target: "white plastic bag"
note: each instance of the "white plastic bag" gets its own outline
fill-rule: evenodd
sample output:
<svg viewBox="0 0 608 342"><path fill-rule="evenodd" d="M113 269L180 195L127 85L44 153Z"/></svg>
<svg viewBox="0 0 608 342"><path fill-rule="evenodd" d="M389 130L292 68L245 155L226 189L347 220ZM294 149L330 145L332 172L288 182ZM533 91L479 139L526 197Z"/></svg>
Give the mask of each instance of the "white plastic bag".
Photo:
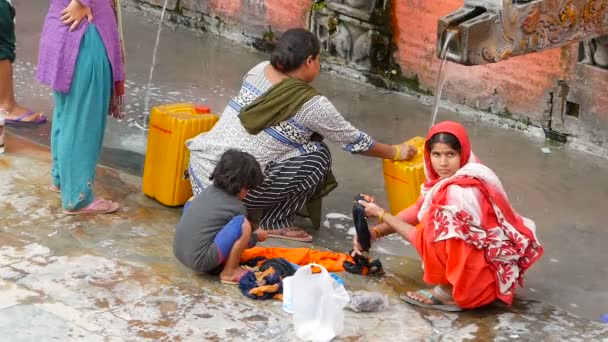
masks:
<svg viewBox="0 0 608 342"><path fill-rule="evenodd" d="M349 295L343 286L337 283L323 266L316 264L309 264L298 269L290 281L292 309L295 333L298 338L307 341L329 341L341 333L344 328L344 308L350 301ZM320 268L322 273L312 274L312 266Z"/></svg>
<svg viewBox="0 0 608 342"><path fill-rule="evenodd" d="M293 276L288 276L290 277L283 278L282 282L283 286L283 310L288 313L293 314L293 305L292 284Z"/></svg>

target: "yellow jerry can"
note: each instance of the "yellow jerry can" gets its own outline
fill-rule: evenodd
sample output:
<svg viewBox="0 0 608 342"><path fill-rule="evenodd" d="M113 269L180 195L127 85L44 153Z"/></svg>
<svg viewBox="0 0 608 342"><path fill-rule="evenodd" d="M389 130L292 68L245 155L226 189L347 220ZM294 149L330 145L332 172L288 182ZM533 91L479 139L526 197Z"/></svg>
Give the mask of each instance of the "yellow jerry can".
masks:
<svg viewBox="0 0 608 342"><path fill-rule="evenodd" d="M383 162L383 170L386 190L389 202L391 214L395 214L415 203L420 195L421 185L425 182L424 165L424 138L420 137L415 137L407 141L407 143L418 148L418 153L414 158L408 161L394 161L386 159Z"/></svg>
<svg viewBox="0 0 608 342"><path fill-rule="evenodd" d="M219 119L218 115L211 114L209 106L198 106L188 103L179 103L175 104L163 105L152 108L150 117L147 147L143 178L143 193L168 206L176 206L183 205L192 195L190 182L185 176L189 161L189 152L185 145L185 141L211 129Z"/></svg>

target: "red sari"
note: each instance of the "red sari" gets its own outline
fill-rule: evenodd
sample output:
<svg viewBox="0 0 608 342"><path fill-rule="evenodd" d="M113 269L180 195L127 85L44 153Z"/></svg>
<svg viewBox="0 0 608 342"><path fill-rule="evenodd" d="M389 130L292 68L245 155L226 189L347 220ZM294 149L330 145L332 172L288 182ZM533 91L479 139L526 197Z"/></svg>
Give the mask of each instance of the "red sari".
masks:
<svg viewBox="0 0 608 342"><path fill-rule="evenodd" d="M536 236L534 222L521 216L514 211L498 178L490 169L480 163L471 150L469 139L464 127L454 122L442 122L431 129L427 137L427 142L436 133L448 132L457 137L461 145L461 168L451 177L442 180L433 169L430 160L430 154L425 148L425 172L428 179L423 186L421 196L417 203L399 214L402 219L411 224L421 224L410 232L409 239L422 257L424 268L424 281L431 284L453 285L453 300L461 308L477 308L499 299L508 305L512 305L515 287L519 283L522 287L523 275L528 268L543 255L543 249Z"/></svg>

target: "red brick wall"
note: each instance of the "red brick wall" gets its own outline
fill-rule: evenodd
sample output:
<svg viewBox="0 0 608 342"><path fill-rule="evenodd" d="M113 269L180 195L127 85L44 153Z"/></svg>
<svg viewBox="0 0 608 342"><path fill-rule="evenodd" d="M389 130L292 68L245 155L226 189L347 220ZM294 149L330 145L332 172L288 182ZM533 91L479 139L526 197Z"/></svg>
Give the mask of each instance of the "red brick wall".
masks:
<svg viewBox="0 0 608 342"><path fill-rule="evenodd" d="M305 27L306 25L310 9L314 0L209 0L208 5L211 11L220 16L231 19L233 21L248 25L271 26L274 31L281 31L295 27Z"/></svg>
<svg viewBox="0 0 608 342"><path fill-rule="evenodd" d="M575 53L575 46L563 49L555 49L519 57L515 57L497 64L468 67L449 63L444 96L454 101L487 110L494 103L495 111L500 112L505 108L516 115L520 114L538 119L543 108L543 95L561 78L571 79L574 65L572 59L568 55ZM395 24L397 52L396 58L406 76L417 75L423 88L434 91L439 59L435 58L437 19L462 6L463 0L402 0L393 2L393 24Z"/></svg>
<svg viewBox="0 0 608 342"><path fill-rule="evenodd" d="M238 16L241 10L241 0L209 0L209 5L217 14L233 18Z"/></svg>
<svg viewBox="0 0 608 342"><path fill-rule="evenodd" d="M282 30L295 27L306 27L309 13L314 0L265 0L266 12L266 16L268 24L277 29Z"/></svg>

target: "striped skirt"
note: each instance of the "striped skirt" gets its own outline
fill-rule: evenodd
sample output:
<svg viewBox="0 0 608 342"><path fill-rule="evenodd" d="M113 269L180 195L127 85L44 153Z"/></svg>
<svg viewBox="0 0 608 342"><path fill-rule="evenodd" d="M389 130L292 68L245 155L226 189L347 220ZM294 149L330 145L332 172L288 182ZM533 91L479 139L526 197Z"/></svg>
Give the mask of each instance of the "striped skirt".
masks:
<svg viewBox="0 0 608 342"><path fill-rule="evenodd" d="M323 143L321 148L316 151L267 165L264 171L265 179L262 185L249 191L243 202L249 212L261 213L259 228L266 230L273 230L291 227L296 213L303 208L313 195L331 167L331 155L327 146ZM194 194L198 194L202 190L203 186L190 169L190 178Z"/></svg>
<svg viewBox="0 0 608 342"><path fill-rule="evenodd" d="M243 202L249 211L263 211L259 223L260 228L267 230L280 229L292 226L295 215L311 198L324 178L331 168L331 155L328 148L323 144L322 148L317 151L309 153L268 165L265 171L265 179L262 185L249 191Z"/></svg>

